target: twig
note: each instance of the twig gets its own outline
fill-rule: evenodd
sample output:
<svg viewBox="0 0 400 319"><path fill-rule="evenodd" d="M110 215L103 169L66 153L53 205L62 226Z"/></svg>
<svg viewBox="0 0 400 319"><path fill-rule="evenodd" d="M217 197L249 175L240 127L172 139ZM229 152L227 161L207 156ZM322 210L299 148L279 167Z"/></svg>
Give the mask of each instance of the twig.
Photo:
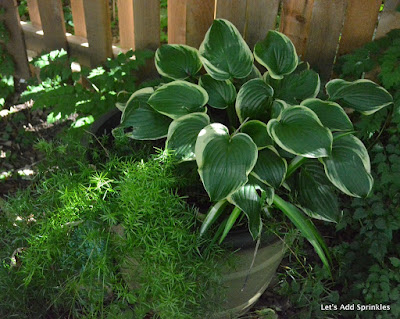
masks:
<svg viewBox="0 0 400 319"><path fill-rule="evenodd" d="M103 149L105 151L107 158L110 158L110 156L107 150L103 145L95 134L89 131L85 130L83 130L87 133L93 136Z"/></svg>

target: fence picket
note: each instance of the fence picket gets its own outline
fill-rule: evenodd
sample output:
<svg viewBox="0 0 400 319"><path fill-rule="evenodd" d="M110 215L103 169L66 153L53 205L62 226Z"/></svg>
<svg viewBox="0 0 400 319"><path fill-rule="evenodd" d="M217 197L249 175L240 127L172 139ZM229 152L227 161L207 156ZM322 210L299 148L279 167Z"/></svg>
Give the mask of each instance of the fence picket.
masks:
<svg viewBox="0 0 400 319"><path fill-rule="evenodd" d="M18 8L16 0L0 0L0 7L5 9L4 15L0 15L0 19L5 25L9 33L9 40L6 44L6 48L8 52L12 56L15 63L15 76L18 78L27 78L30 76L30 72L28 63L27 54L19 17Z"/></svg>
<svg viewBox="0 0 400 319"><path fill-rule="evenodd" d="M379 21L376 33L375 38L379 38L385 36L386 33L393 29L395 29L400 28L400 12L396 10L400 7L400 0L386 0L384 8L381 16Z"/></svg>
<svg viewBox="0 0 400 319"><path fill-rule="evenodd" d="M347 4L347 0L338 0L332 1L318 0L314 0L314 4L310 28L304 60L308 61L314 69L318 71L323 81L327 80L330 78L341 32Z"/></svg>
<svg viewBox="0 0 400 319"><path fill-rule="evenodd" d="M118 0L118 14L119 20L120 42L120 47L127 49L131 48L135 50L140 49L155 49L159 46L160 40L160 0Z"/></svg>
<svg viewBox="0 0 400 319"><path fill-rule="evenodd" d="M216 0L215 14L216 18L221 18L226 19L233 23L242 35L245 35L246 17L247 1L239 0Z"/></svg>
<svg viewBox="0 0 400 319"><path fill-rule="evenodd" d="M306 49L310 28L311 23L314 0L284 0L282 7L280 30L282 32L290 38L294 44L298 55L304 56Z"/></svg>
<svg viewBox="0 0 400 319"><path fill-rule="evenodd" d="M348 5L346 16L342 32L338 54L340 55L349 53L365 44L366 43L372 40L373 34L374 33L378 16L379 10L382 0L351 0Z"/></svg>
<svg viewBox="0 0 400 319"><path fill-rule="evenodd" d="M246 19L247 19L244 37L250 48L253 49L255 44L259 41L265 38L268 31L275 28L276 22L279 6L280 0L247 0L247 10Z"/></svg>
<svg viewBox="0 0 400 319"><path fill-rule="evenodd" d="M110 15L109 0L84 0L84 7L88 44L89 42L89 47L91 66L94 67L104 62L108 57L112 57L112 41L110 19Z"/></svg>
<svg viewBox="0 0 400 319"><path fill-rule="evenodd" d="M205 0L201 1L195 0L168 0L168 43L186 44L198 48L202 41L206 32L212 23L214 15L215 0Z"/></svg>
<svg viewBox="0 0 400 319"><path fill-rule="evenodd" d="M67 49L67 41L65 33L65 28L63 10L61 0L39 0L38 3L38 7L43 30L44 34L44 40L47 50L63 49Z"/></svg>
<svg viewBox="0 0 400 319"><path fill-rule="evenodd" d="M37 27L41 27L42 24L41 21L38 6L38 0L27 0L28 9L29 13L30 20L33 26Z"/></svg>
<svg viewBox="0 0 400 319"><path fill-rule="evenodd" d="M86 38L87 36L86 26L85 15L84 11L83 0L71 0L71 7L72 15L74 26L74 32L76 36L78 36Z"/></svg>

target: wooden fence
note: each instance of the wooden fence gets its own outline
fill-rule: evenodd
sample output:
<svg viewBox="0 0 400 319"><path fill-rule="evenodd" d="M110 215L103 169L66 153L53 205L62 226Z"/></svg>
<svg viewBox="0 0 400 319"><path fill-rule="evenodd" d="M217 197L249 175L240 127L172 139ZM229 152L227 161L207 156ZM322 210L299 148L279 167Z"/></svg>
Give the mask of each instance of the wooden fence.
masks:
<svg viewBox="0 0 400 319"><path fill-rule="evenodd" d="M275 29L277 25L279 30L289 36L296 46L298 54L320 72L324 80L330 77L336 55L348 53L372 39L375 31L378 38L392 29L400 27L400 0L384 0L384 11L378 12L383 0L168 0L168 43L182 43L198 47L214 18L225 18L234 23L252 49L257 40L261 40L269 29ZM24 78L29 76L26 49L38 52L63 48L67 50L71 56L77 57L81 64L95 66L116 54L127 49L156 49L160 42L160 0L118 0L119 35L120 39L118 46L113 46L110 22L110 8L108 0L71 0L71 6L75 35L66 34L61 0L28 0L28 6L31 23L21 22L18 13L16 0L0 0L0 7L6 8L6 13L1 16L10 32L11 40L7 45L9 51L14 57L17 67L16 76Z"/></svg>

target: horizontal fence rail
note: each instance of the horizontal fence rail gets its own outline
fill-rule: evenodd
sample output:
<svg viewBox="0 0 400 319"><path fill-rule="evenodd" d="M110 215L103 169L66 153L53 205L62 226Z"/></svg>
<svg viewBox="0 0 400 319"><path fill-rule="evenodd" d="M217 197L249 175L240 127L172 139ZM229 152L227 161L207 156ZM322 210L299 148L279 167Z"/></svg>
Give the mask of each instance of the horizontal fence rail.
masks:
<svg viewBox="0 0 400 319"><path fill-rule="evenodd" d="M324 80L330 79L336 56L348 53L372 40L383 36L392 29L400 28L399 0L385 0L384 9L380 12L382 0L168 0L168 43L188 44L195 47L199 46L207 30L215 18L224 18L230 20L238 29L252 50L256 42L264 38L268 30L277 29L287 35L295 44L298 54L314 68L319 71ZM29 73L26 50L38 52L64 48L83 65L97 66L108 58L131 49L156 49L160 44L160 0L117 0L120 42L116 45L112 44L110 9L109 0L70 0L75 35L66 33L61 0L27 0L30 19L29 23L20 21L16 0L0 0L0 5L6 12L0 19L4 21L11 35L7 48L13 56L17 66L16 77L26 78Z"/></svg>

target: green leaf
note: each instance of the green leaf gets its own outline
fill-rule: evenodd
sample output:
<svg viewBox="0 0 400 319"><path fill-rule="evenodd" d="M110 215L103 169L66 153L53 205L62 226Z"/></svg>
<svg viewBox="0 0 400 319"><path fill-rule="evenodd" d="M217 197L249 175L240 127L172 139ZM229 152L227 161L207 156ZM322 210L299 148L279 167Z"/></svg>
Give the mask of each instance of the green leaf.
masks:
<svg viewBox="0 0 400 319"><path fill-rule="evenodd" d="M393 103L393 99L389 92L387 92L384 88L369 80L362 79L353 82L349 82L339 79L330 80L326 85L326 89L330 100L335 101L344 107L351 108L363 114L368 115L372 114L381 109Z"/></svg>
<svg viewBox="0 0 400 319"><path fill-rule="evenodd" d="M219 243L221 244L228 234L234 225L237 219L240 215L241 211L238 207L235 207L231 213L225 224L223 232L220 238Z"/></svg>
<svg viewBox="0 0 400 319"><path fill-rule="evenodd" d="M208 100L208 94L203 88L198 85L179 80L177 80L166 84L157 89L149 98L148 102L156 111L173 119L176 119L184 115L196 112L206 112L205 106Z"/></svg>
<svg viewBox="0 0 400 319"><path fill-rule="evenodd" d="M240 89L238 93L235 106L236 112L240 121L243 122L246 118L255 119L266 121L270 119L271 107L272 103L273 89L261 79L252 79L243 85Z"/></svg>
<svg viewBox="0 0 400 319"><path fill-rule="evenodd" d="M223 81L219 81L214 79L209 75L202 75L199 81L199 85L204 88L207 92L209 97L208 105L212 106L212 107L220 109L224 109L231 105L235 102L236 96L236 90L233 84L228 80Z"/></svg>
<svg viewBox="0 0 400 319"><path fill-rule="evenodd" d="M133 93L123 108L123 114L122 112L120 127L132 130L126 134L129 138L140 140L153 140L165 137L167 134L169 125L172 121L171 119L157 112L146 103L154 90L151 88L144 88Z"/></svg>
<svg viewBox="0 0 400 319"><path fill-rule="evenodd" d="M272 148L266 148L259 151L258 156L257 162L251 174L261 181L274 188L278 188L284 181L287 169L287 164L285 159L279 156L278 152Z"/></svg>
<svg viewBox="0 0 400 319"><path fill-rule="evenodd" d="M218 201L228 196L247 183L248 175L256 163L257 157L257 146L247 134L239 133L231 137L228 130L224 125L218 123L214 123L207 126L199 133L195 147L195 156L198 167L198 171L204 186L212 201Z"/></svg>
<svg viewBox="0 0 400 319"><path fill-rule="evenodd" d="M268 133L267 126L265 123L257 120L251 120L244 123L241 127L241 132L246 134L250 136L259 149L264 148L269 145L271 145L274 143Z"/></svg>
<svg viewBox="0 0 400 319"><path fill-rule="evenodd" d="M270 120L267 125L269 134L278 145L283 149L291 153L305 157L314 158L325 157L329 155L331 151L333 138L330 130L322 125L316 114L309 109L303 106L293 106L287 108L282 112L280 120L274 119Z"/></svg>
<svg viewBox="0 0 400 319"><path fill-rule="evenodd" d="M323 239L317 230L312 222L306 218L298 208L291 204L285 201L277 195L275 193L274 200L274 205L284 213L293 223L300 231L303 236L309 241L314 248L324 265L330 273L330 266L331 260L329 252L327 247Z"/></svg>
<svg viewBox="0 0 400 319"><path fill-rule="evenodd" d="M200 236L204 235L205 232L209 229L222 213L228 203L225 199L218 201L216 204L211 207L206 216L204 220L200 229Z"/></svg>
<svg viewBox="0 0 400 319"><path fill-rule="evenodd" d="M121 103L118 103L117 107L122 113L121 121L123 121L125 116L124 111L127 108L125 107L132 108L128 105L131 103L136 103L143 104L147 104L148 100L153 92L155 90L151 87L148 87L138 90L132 94L131 95L128 100L125 104Z"/></svg>
<svg viewBox="0 0 400 319"><path fill-rule="evenodd" d="M241 187L235 192L228 197L228 201L233 204L237 207L247 215L249 231L255 240L260 234L262 228L261 221L261 212L262 204L260 196L258 194L255 186L248 183Z"/></svg>
<svg viewBox="0 0 400 319"><path fill-rule="evenodd" d="M327 127L333 131L349 131L353 130L353 126L351 121L343 109L340 105L334 102L328 101L324 101L315 98L311 98L303 101L301 105L305 106L313 111L318 117L323 125Z"/></svg>
<svg viewBox="0 0 400 319"><path fill-rule="evenodd" d="M166 144L166 148L174 150L174 156L180 160L185 161L194 160L195 154L195 145L199 132L206 126L211 122L207 114L201 113L191 113L173 121L169 127L167 139Z"/></svg>
<svg viewBox="0 0 400 319"><path fill-rule="evenodd" d="M168 128L172 120L169 118L157 112L147 104L142 104L138 102L130 103L130 107L125 109L124 113L125 115L123 120L120 125L120 126L124 128L129 128L133 130L126 134L129 138L140 140L153 140L165 137L167 136Z"/></svg>
<svg viewBox="0 0 400 319"><path fill-rule="evenodd" d="M270 77L270 73L267 73L266 79L266 83L272 86L274 90L274 98L280 99L285 101L291 105L298 104L305 99L309 98L313 98L317 96L319 92L320 88L320 80L319 76L315 71L306 69L300 72L296 71L283 77L281 80L277 80Z"/></svg>
<svg viewBox="0 0 400 319"><path fill-rule="evenodd" d="M373 179L370 173L370 162L368 153L364 145L359 139L352 135L346 135L334 140L333 145L332 154L327 158L323 158L322 162L325 168L325 172L330 181L339 189L346 194L356 197L366 197L371 191L373 184Z"/></svg>
<svg viewBox="0 0 400 319"><path fill-rule="evenodd" d="M400 259L395 257L389 257L389 259L392 265L397 268L400 268Z"/></svg>
<svg viewBox="0 0 400 319"><path fill-rule="evenodd" d="M322 165L317 160L310 160L302 165L299 177L299 201L302 206L303 211L307 213L310 217L327 221L338 223L342 217L342 213L339 208L338 199L335 193L334 188L326 176Z"/></svg>
<svg viewBox="0 0 400 319"><path fill-rule="evenodd" d="M255 46L254 51L254 57L260 64L267 68L271 77L275 79L282 79L284 75L292 73L296 68L298 63L298 59L294 45L288 37L279 32L271 30L263 41L258 42Z"/></svg>
<svg viewBox="0 0 400 319"><path fill-rule="evenodd" d="M157 70L160 75L168 77L177 80L183 80L191 77L196 75L200 70L202 68L202 64L199 55L198 50L194 48L190 47L186 45L174 44L166 44L157 49L155 56L155 63Z"/></svg>
<svg viewBox="0 0 400 319"><path fill-rule="evenodd" d="M208 74L217 80L228 80L234 78L244 78L251 73L253 65L253 56L248 46L234 25L228 21L223 19L216 19L206 34L204 40L200 46L199 50L201 60Z"/></svg>

